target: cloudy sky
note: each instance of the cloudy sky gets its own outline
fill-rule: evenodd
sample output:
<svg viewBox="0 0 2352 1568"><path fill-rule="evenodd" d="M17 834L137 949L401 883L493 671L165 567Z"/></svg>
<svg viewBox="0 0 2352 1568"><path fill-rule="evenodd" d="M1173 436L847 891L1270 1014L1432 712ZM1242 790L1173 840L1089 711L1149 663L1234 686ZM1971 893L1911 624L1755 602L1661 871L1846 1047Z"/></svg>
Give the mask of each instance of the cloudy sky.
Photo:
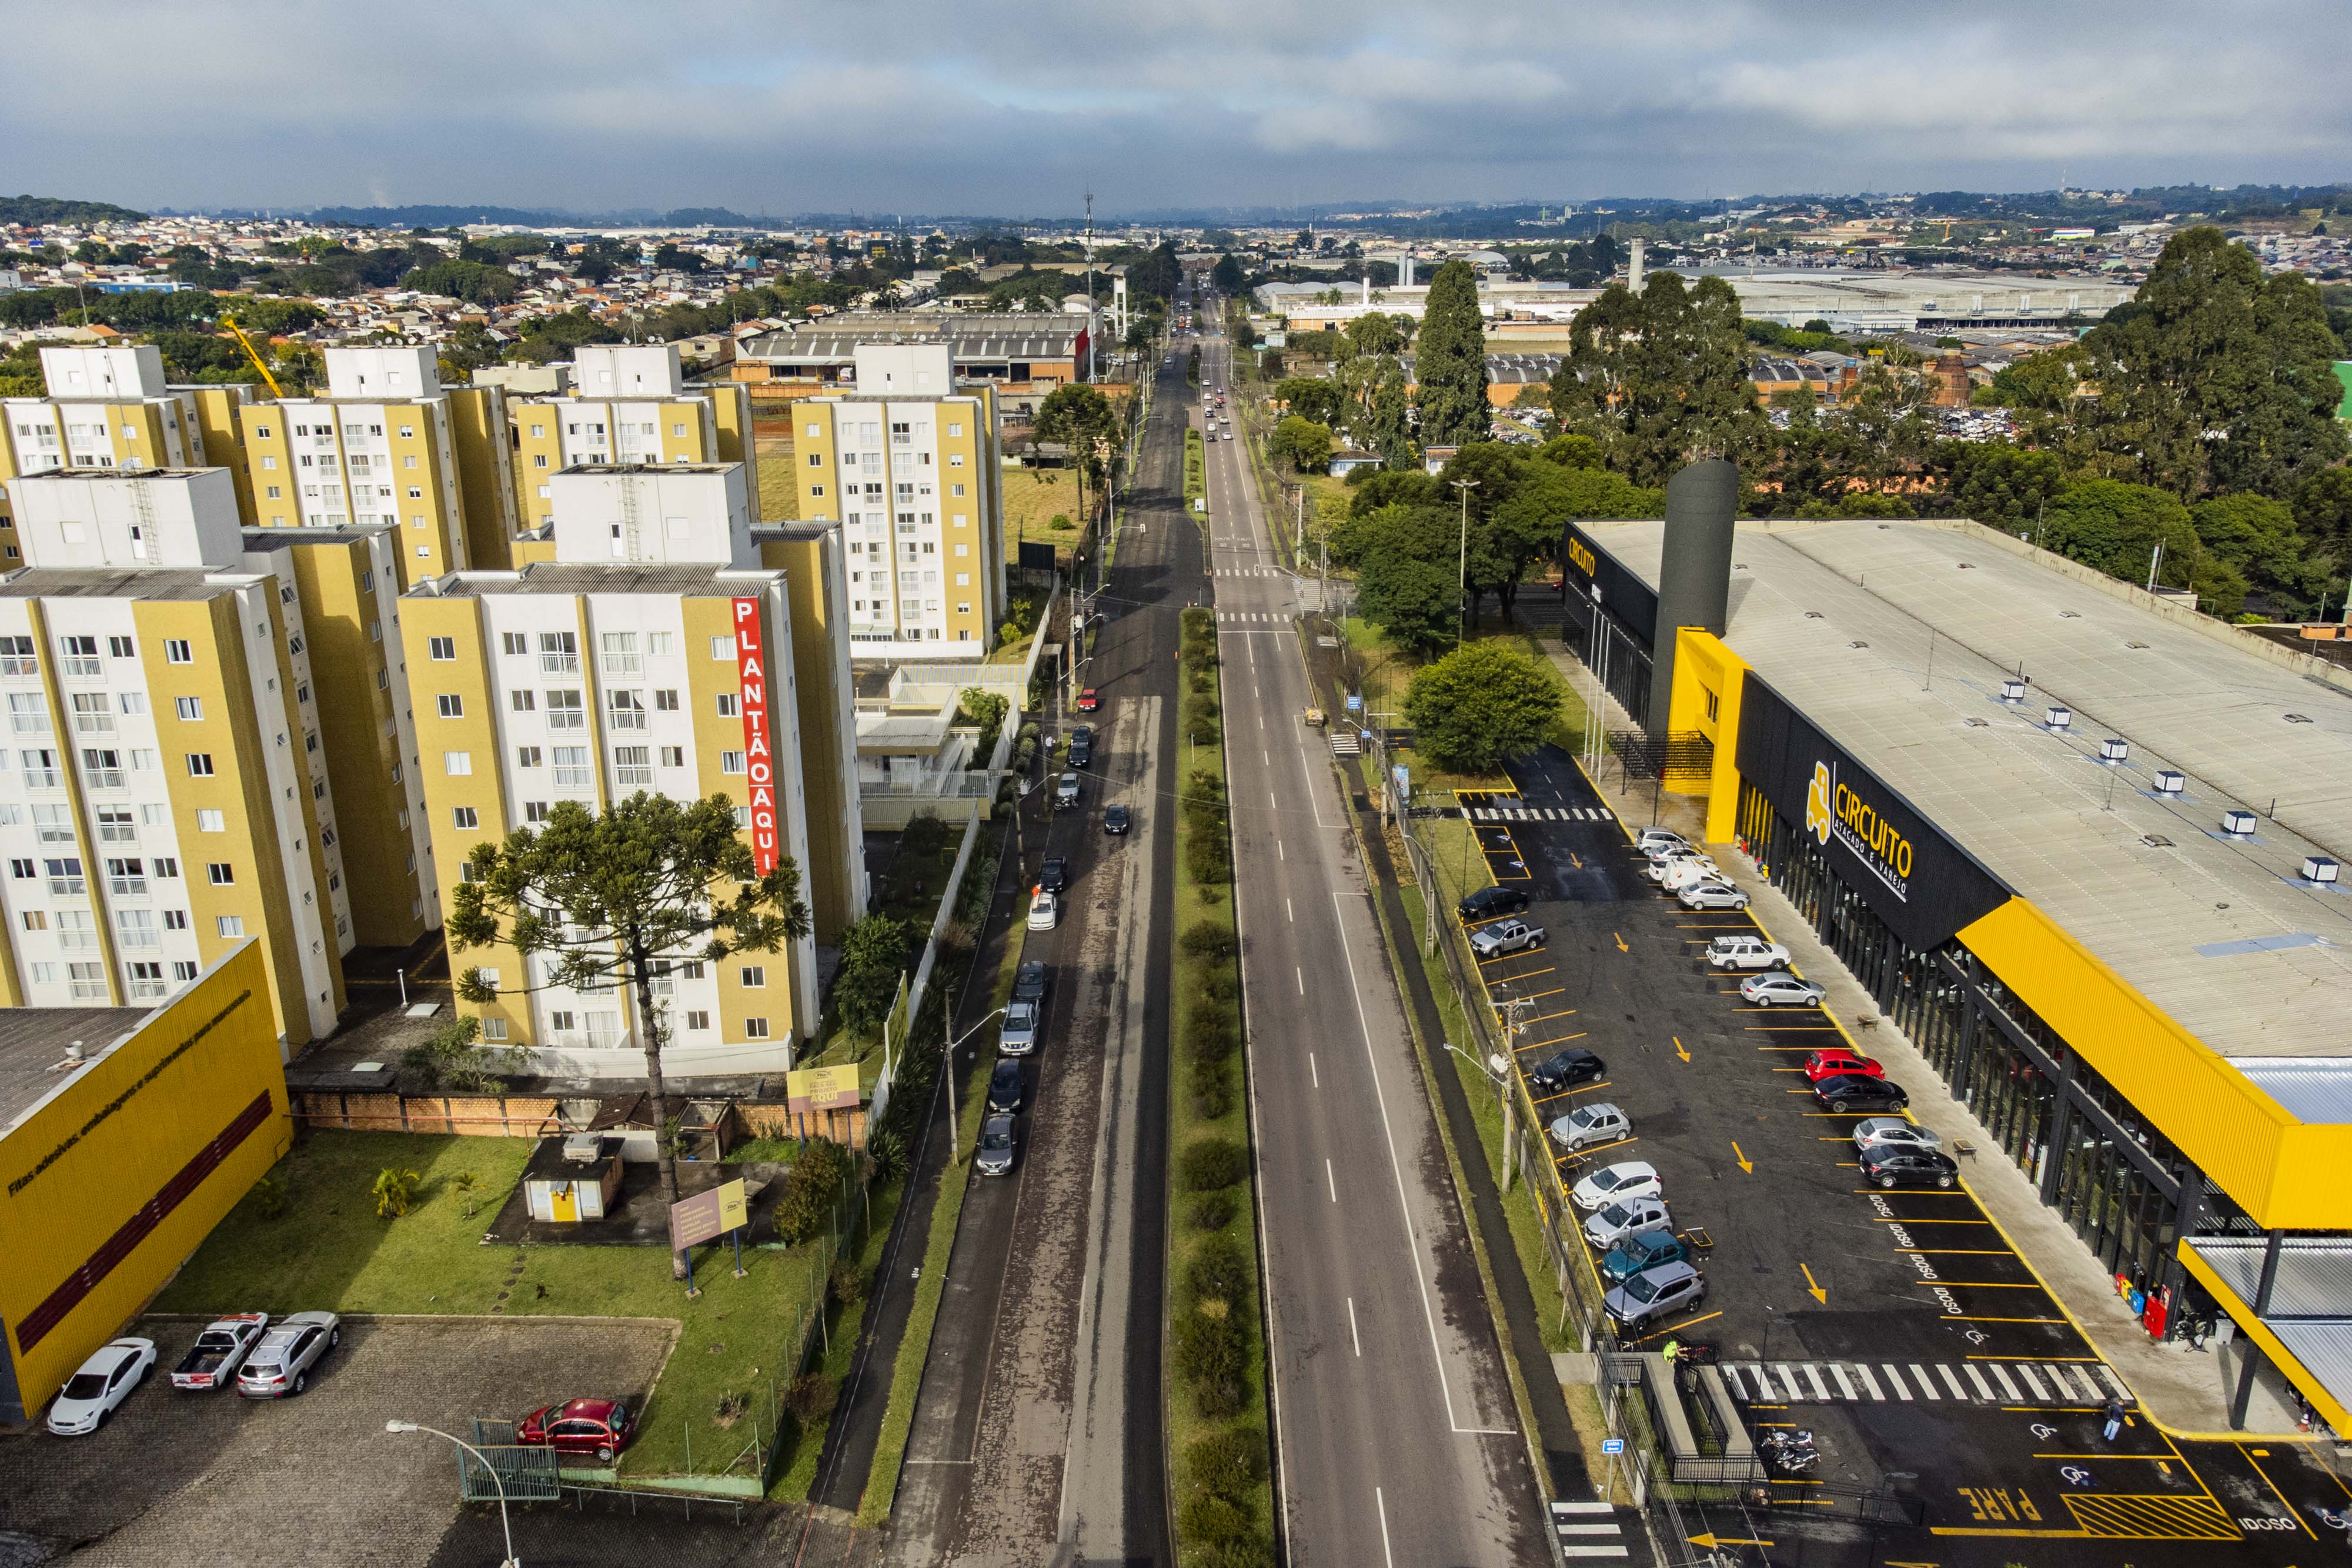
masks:
<svg viewBox="0 0 2352 1568"><path fill-rule="evenodd" d="M2339 81L2340 0L1972 0L1958 6L1915 0L1606 0L1507 5L1324 0L865 0L861 3L435 0L19 4L0 67L0 188L154 206L448 203L593 209L725 204L744 211L1045 214L1073 212L1088 186L1105 213L1195 206L1837 191L2316 181L2352 177L2352 99Z"/></svg>

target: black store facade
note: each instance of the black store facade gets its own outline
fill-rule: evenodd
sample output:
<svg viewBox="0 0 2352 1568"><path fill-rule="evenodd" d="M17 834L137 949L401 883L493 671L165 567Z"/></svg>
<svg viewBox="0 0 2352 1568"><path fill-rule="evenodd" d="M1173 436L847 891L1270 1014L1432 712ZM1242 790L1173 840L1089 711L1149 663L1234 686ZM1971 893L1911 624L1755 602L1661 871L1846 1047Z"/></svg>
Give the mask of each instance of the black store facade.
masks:
<svg viewBox="0 0 2352 1568"><path fill-rule="evenodd" d="M2213 1310L2176 1257L2180 1235L2263 1232L1958 938L1962 930L2014 896L2009 887L1749 671L1744 676L1737 762L1741 782L1737 821L1739 847L1785 895L1989 1131L2003 1156L2022 1171L2113 1275L2146 1294L2150 1331L2174 1338Z"/></svg>

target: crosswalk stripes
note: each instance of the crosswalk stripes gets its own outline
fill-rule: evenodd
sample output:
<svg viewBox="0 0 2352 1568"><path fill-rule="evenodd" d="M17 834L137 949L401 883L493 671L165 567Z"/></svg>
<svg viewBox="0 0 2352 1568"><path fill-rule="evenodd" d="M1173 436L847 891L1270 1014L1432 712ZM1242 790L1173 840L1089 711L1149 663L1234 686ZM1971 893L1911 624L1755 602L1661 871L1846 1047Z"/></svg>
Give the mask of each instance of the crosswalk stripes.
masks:
<svg viewBox="0 0 2352 1568"><path fill-rule="evenodd" d="M1623 1523L1613 1505L1605 1501L1552 1501L1549 1506L1550 1522L1562 1557L1572 1559L1627 1559L1631 1555L1623 1536Z"/></svg>
<svg viewBox="0 0 2352 1568"><path fill-rule="evenodd" d="M1356 730L1344 727L1332 732L1330 738L1331 748L1336 757L1353 757L1360 755L1361 747Z"/></svg>
<svg viewBox="0 0 2352 1568"><path fill-rule="evenodd" d="M1748 1404L1884 1403L1918 1400L2003 1406L2096 1406L2112 1396L2134 1403L2130 1391L2105 1363L2080 1364L1984 1361L1952 1364L1752 1362L1725 1362L1720 1370L1736 1397Z"/></svg>
<svg viewBox="0 0 2352 1568"><path fill-rule="evenodd" d="M1473 807L1467 811L1472 820L1485 821L1572 821L1605 822L1614 821L1613 814L1604 808L1531 808Z"/></svg>

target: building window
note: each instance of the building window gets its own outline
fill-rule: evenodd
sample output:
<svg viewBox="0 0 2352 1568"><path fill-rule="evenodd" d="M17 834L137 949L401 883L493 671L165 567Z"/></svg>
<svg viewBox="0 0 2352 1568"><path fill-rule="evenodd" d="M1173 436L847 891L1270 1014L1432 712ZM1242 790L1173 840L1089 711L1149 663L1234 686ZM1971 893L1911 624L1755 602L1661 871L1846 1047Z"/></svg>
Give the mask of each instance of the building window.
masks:
<svg viewBox="0 0 2352 1568"><path fill-rule="evenodd" d="M216 934L223 938L242 937L245 934L242 917L234 915L216 916Z"/></svg>
<svg viewBox="0 0 2352 1568"><path fill-rule="evenodd" d="M715 696L716 714L721 717L740 717L738 694L719 694Z"/></svg>
<svg viewBox="0 0 2352 1568"><path fill-rule="evenodd" d="M740 984L746 988L764 988L765 979L764 966L742 966L740 970Z"/></svg>
<svg viewBox="0 0 2352 1568"><path fill-rule="evenodd" d="M509 1038L508 1020L499 1018L483 1018L481 1021L482 1037L485 1040L504 1041Z"/></svg>
<svg viewBox="0 0 2352 1568"><path fill-rule="evenodd" d="M471 771L470 753L466 751L444 751L445 773L450 776L469 776Z"/></svg>
<svg viewBox="0 0 2352 1568"><path fill-rule="evenodd" d="M552 748L554 784L558 789L587 790L593 789L593 783L587 747L557 747Z"/></svg>
<svg viewBox="0 0 2352 1568"><path fill-rule="evenodd" d="M537 747L518 747L517 751L518 767L524 768L532 768L541 766L542 757L541 748Z"/></svg>
<svg viewBox="0 0 2352 1568"><path fill-rule="evenodd" d="M667 746L660 748L661 762L662 766L671 768L681 768L686 765L683 747Z"/></svg>
<svg viewBox="0 0 2352 1568"><path fill-rule="evenodd" d="M217 810L201 809L196 812L198 831L205 832L222 832L226 831L224 811Z"/></svg>
<svg viewBox="0 0 2352 1568"><path fill-rule="evenodd" d="M709 1016L708 1010L688 1010L685 1016L685 1026L688 1030L706 1031L709 1029Z"/></svg>
<svg viewBox="0 0 2352 1568"><path fill-rule="evenodd" d="M164 929L177 931L186 931L189 927L189 914L184 910L167 910L163 913L163 925Z"/></svg>
<svg viewBox="0 0 2352 1568"><path fill-rule="evenodd" d="M578 730L585 728L584 709L581 692L577 689L552 689L546 692L547 725L551 730L561 731Z"/></svg>
<svg viewBox="0 0 2352 1568"><path fill-rule="evenodd" d="M184 721L200 721L205 717L201 697L187 696L175 699L175 709L178 718Z"/></svg>
<svg viewBox="0 0 2352 1568"><path fill-rule="evenodd" d="M536 695L532 690L518 688L510 692L510 709L518 713L528 713L536 711Z"/></svg>
<svg viewBox="0 0 2352 1568"><path fill-rule="evenodd" d="M437 715L443 718L458 718L463 716L462 696L457 694L440 694L436 695Z"/></svg>
<svg viewBox="0 0 2352 1568"><path fill-rule="evenodd" d="M544 823L550 817L550 802L541 800L524 801L524 814L526 821L532 824Z"/></svg>
<svg viewBox="0 0 2352 1568"><path fill-rule="evenodd" d="M745 753L741 751L722 751L720 759L722 775L741 775L745 773Z"/></svg>
<svg viewBox="0 0 2352 1568"><path fill-rule="evenodd" d="M712 637L709 641L710 657L713 661L733 663L738 657L733 635L720 637Z"/></svg>
<svg viewBox="0 0 2352 1568"><path fill-rule="evenodd" d="M212 777L215 774L212 754L187 754L185 760L187 772L192 777Z"/></svg>
<svg viewBox="0 0 2352 1568"><path fill-rule="evenodd" d="M233 865L229 862L207 862L208 880L212 885L219 886L233 885L235 881Z"/></svg>
<svg viewBox="0 0 2352 1568"><path fill-rule="evenodd" d="M471 830L478 827L477 808L466 806L452 807L453 828L463 830Z"/></svg>
<svg viewBox="0 0 2352 1568"><path fill-rule="evenodd" d="M649 747L616 747L614 750L616 785L623 788L646 788L653 784L653 770L649 759Z"/></svg>
<svg viewBox="0 0 2352 1568"><path fill-rule="evenodd" d="M744 1021L746 1039L763 1040L769 1038L769 1029L768 1020L762 1016L758 1018L747 1018Z"/></svg>
<svg viewBox="0 0 2352 1568"><path fill-rule="evenodd" d="M429 658L436 662L454 662L456 658L455 639L451 637L434 636L428 639Z"/></svg>
<svg viewBox="0 0 2352 1568"><path fill-rule="evenodd" d="M579 672L579 664L576 634L569 632L539 633L539 644L542 674L573 674Z"/></svg>
<svg viewBox="0 0 2352 1568"><path fill-rule="evenodd" d="M501 634L502 652L509 655L523 654L529 651L527 634L509 632Z"/></svg>
<svg viewBox="0 0 2352 1568"><path fill-rule="evenodd" d="M179 864L175 857L157 857L152 863L153 873L158 879L177 880L180 875Z"/></svg>

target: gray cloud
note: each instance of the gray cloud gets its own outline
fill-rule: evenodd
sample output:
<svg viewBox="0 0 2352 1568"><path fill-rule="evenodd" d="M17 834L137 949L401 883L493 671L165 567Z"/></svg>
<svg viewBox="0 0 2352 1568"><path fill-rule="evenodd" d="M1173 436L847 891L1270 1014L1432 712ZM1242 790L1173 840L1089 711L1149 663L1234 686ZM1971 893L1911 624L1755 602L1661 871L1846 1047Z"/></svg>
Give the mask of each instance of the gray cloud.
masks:
<svg viewBox="0 0 2352 1568"><path fill-rule="evenodd" d="M434 202L595 207L727 204L742 210L1066 214L1090 185L1103 211L1189 205L1921 188L2315 180L2347 176L2352 112L2331 69L2339 9L2318 0L1924 4L1916 0L1646 0L1495 8L1363 0L1349 7L1292 0L1212 0L1147 8L1063 0L904 0L886 5L723 1L690 7L604 0L531 5L421 0L393 7L277 0L204 5L94 3L15 10L0 108L0 186L154 205ZM37 62L79 58L102 38L103 67L44 71Z"/></svg>

